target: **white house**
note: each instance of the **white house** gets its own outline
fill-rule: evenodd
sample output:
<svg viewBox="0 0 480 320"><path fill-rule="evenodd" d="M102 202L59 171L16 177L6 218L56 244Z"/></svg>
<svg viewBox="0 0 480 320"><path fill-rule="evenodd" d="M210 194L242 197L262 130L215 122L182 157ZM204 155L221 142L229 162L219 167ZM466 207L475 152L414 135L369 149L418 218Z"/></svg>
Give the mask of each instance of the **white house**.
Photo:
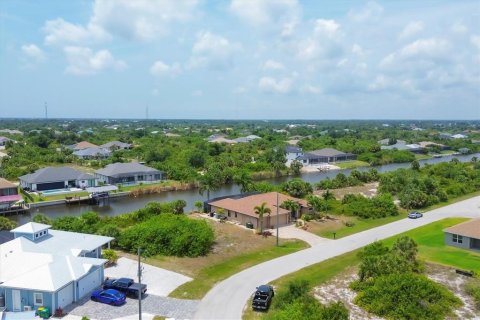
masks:
<svg viewBox="0 0 480 320"><path fill-rule="evenodd" d="M286 161L286 165L289 166L290 166L292 162L298 158L298 157L303 156L303 152L301 148L295 146L287 145L285 148Z"/></svg>
<svg viewBox="0 0 480 320"><path fill-rule="evenodd" d="M35 310L40 307L48 307L53 313L58 308L64 308L68 305L83 298L103 283L105 259L101 259L101 248L111 242L114 238L94 235L54 230L48 225L31 222L10 231L14 234L14 239L0 245L0 296L4 297L6 311L22 311Z"/></svg>

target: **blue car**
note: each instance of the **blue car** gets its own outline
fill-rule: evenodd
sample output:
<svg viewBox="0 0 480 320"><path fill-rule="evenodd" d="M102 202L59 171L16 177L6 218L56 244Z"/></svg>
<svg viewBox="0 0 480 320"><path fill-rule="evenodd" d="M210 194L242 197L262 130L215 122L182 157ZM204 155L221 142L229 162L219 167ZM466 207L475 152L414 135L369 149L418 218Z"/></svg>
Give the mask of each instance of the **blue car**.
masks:
<svg viewBox="0 0 480 320"><path fill-rule="evenodd" d="M90 300L117 306L124 304L126 300L126 298L125 294L113 289L109 289L105 290L96 290L92 292Z"/></svg>

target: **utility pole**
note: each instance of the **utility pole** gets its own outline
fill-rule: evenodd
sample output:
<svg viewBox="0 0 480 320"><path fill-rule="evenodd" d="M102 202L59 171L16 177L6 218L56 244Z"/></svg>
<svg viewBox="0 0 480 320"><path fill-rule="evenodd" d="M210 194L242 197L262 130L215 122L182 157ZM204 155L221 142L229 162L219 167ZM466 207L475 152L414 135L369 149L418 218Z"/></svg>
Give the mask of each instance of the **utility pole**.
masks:
<svg viewBox="0 0 480 320"><path fill-rule="evenodd" d="M277 191L276 196L276 245L278 248L279 244L279 194Z"/></svg>
<svg viewBox="0 0 480 320"><path fill-rule="evenodd" d="M141 248L138 248L138 281L139 285L138 294L139 315L139 320L142 320L142 304L141 306L142 297L141 282L142 272L140 260L141 254Z"/></svg>

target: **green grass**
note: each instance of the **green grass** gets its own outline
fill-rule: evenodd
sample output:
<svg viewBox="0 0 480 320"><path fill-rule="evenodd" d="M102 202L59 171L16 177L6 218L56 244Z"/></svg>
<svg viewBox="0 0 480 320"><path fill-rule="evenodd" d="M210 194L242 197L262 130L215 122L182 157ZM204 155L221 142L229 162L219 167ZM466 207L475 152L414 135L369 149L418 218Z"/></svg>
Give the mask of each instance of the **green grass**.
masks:
<svg viewBox="0 0 480 320"><path fill-rule="evenodd" d="M351 160L353 161L338 162L333 165L340 167L342 169L347 169L361 167L370 166L370 164L366 162L358 160Z"/></svg>
<svg viewBox="0 0 480 320"><path fill-rule="evenodd" d="M384 242L390 246L395 240L397 238L404 235L411 237L417 242L419 250L419 257L424 260L448 266L465 270L472 270L480 274L480 253L475 253L471 251L450 246L446 246L444 242L444 236L443 229L447 228L467 220L469 220L464 218L449 218L412 230L388 239Z"/></svg>
<svg viewBox="0 0 480 320"><path fill-rule="evenodd" d="M418 160L422 160L431 159L432 157L431 155L427 154L415 154L415 159Z"/></svg>
<svg viewBox="0 0 480 320"><path fill-rule="evenodd" d="M389 216L384 218L374 219L360 219L352 217L352 221L356 224L352 227L348 227L344 225L341 228L334 231L330 230L323 230L316 235L327 238L334 239L333 232L335 232L335 238L337 239L341 238L360 232L373 228L380 226L406 218L407 214L406 213L402 213L397 216Z"/></svg>
<svg viewBox="0 0 480 320"><path fill-rule="evenodd" d="M32 195L34 202L50 201L59 200L65 200L65 197L81 196L80 197L88 196L88 192L84 191L78 191L76 192L64 193L52 195L44 195L40 196L36 195Z"/></svg>
<svg viewBox="0 0 480 320"><path fill-rule="evenodd" d="M304 249L309 246L303 241L290 241L292 242L287 242L278 247L275 246L268 250L263 249L258 251L240 255L233 258L200 270L194 280L184 284L171 293L170 297L186 299L200 299L218 282L226 278L247 268L260 263L266 261Z"/></svg>
<svg viewBox="0 0 480 320"><path fill-rule="evenodd" d="M139 184L124 186L120 186L119 188L119 192L122 192L131 191L143 188L153 187L157 187L162 186L162 187L173 186L180 186L181 183L177 181L171 180L164 180L162 181L157 183L147 184Z"/></svg>

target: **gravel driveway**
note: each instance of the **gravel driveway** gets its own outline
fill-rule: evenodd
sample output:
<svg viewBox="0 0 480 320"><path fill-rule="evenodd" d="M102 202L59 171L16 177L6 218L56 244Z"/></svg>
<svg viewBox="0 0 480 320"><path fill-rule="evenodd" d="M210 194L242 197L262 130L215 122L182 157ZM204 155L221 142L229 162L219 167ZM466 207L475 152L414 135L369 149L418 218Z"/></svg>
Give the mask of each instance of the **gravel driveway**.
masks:
<svg viewBox="0 0 480 320"><path fill-rule="evenodd" d="M69 314L77 316L87 316L92 319L101 320L109 320L128 316L138 314L138 300L127 298L126 304L118 307L91 301L88 297L74 304L66 310ZM196 308L197 308L199 301L195 300L186 300L176 299L151 295L146 295L142 301L142 312L178 319L191 319Z"/></svg>

